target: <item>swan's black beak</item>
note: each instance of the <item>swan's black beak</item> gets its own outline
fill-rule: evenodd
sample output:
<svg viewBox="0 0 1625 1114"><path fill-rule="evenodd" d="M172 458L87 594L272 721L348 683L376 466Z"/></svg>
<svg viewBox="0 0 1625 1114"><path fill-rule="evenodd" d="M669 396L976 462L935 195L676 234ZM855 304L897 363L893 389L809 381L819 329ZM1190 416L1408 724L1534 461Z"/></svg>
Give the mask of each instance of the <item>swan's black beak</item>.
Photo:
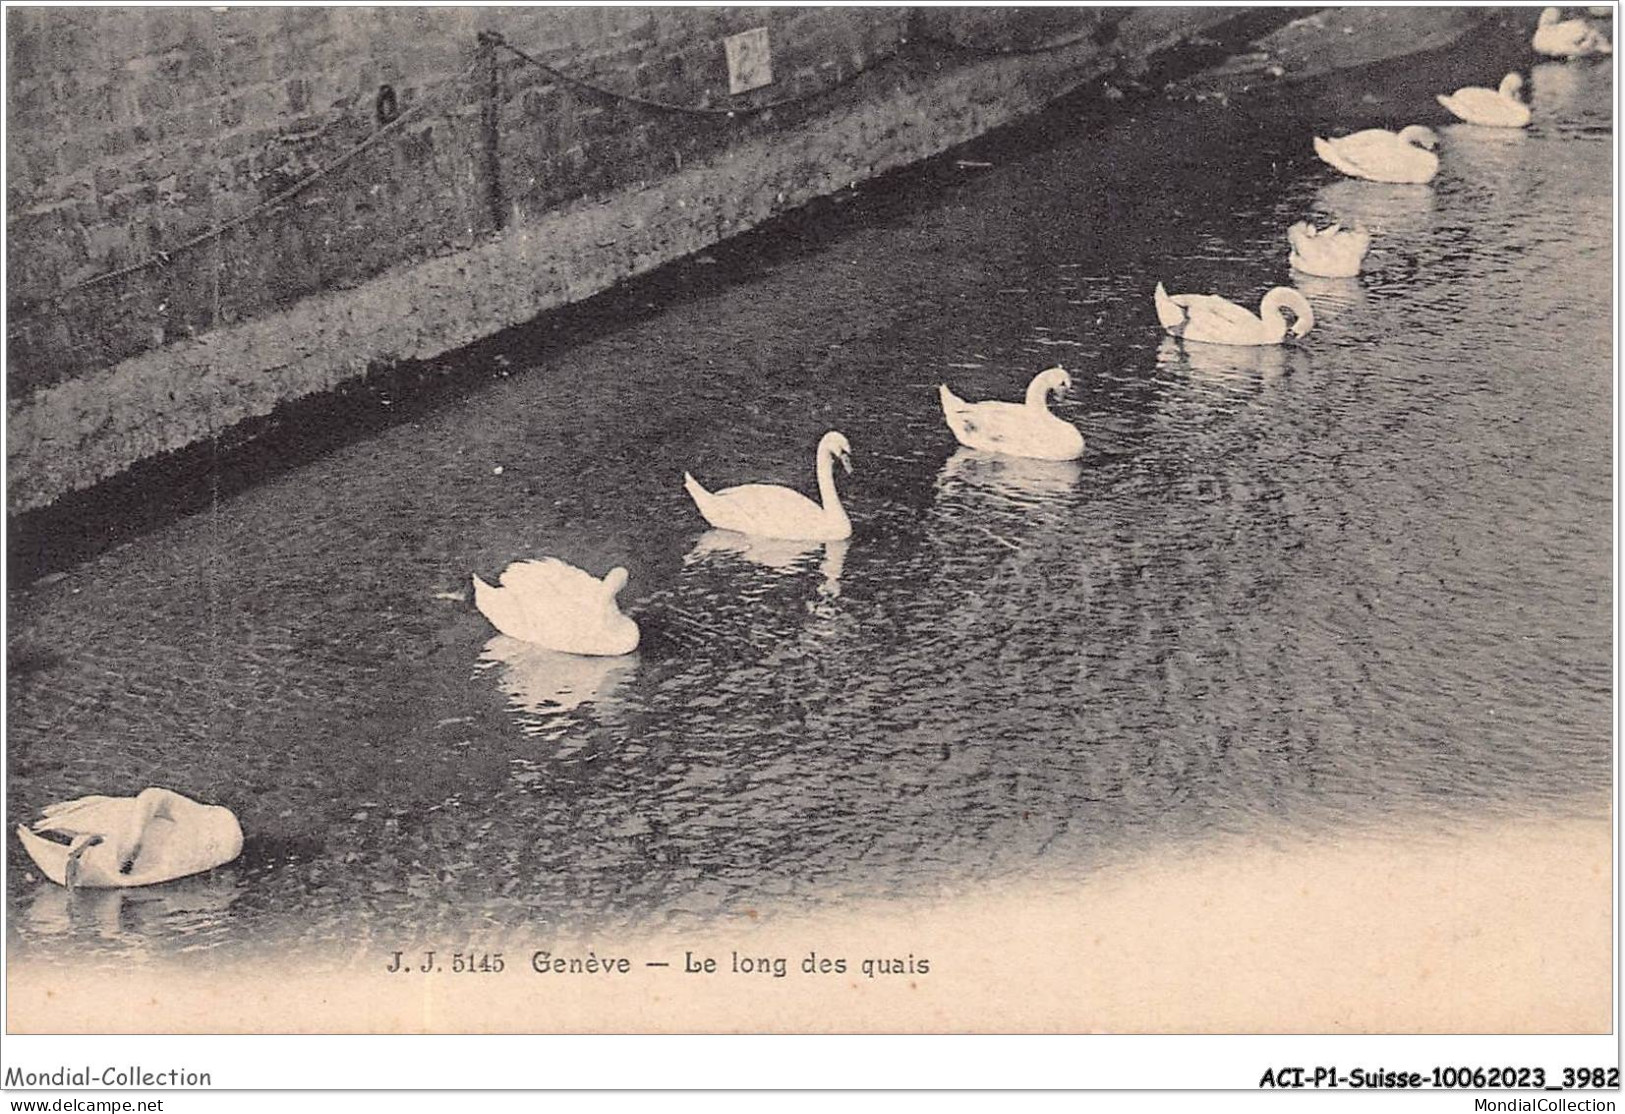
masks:
<svg viewBox="0 0 1625 1114"><path fill-rule="evenodd" d="M851 458L849 453L845 452L838 453L838 459L847 474L851 474L852 470Z"/></svg>

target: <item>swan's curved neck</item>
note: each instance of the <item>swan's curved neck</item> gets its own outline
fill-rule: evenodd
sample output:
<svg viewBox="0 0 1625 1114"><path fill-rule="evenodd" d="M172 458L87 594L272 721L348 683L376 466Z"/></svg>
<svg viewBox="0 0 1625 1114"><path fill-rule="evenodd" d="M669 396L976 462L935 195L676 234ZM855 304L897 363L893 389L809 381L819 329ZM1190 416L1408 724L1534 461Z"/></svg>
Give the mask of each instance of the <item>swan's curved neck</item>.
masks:
<svg viewBox="0 0 1625 1114"><path fill-rule="evenodd" d="M820 449L817 461L817 475L820 499L825 516L832 519L840 520L846 517L834 479L834 467L835 453L829 449Z"/></svg>
<svg viewBox="0 0 1625 1114"><path fill-rule="evenodd" d="M1027 406L1048 412L1048 399L1051 383L1047 380L1039 376L1032 381L1026 391L1025 402Z"/></svg>
<svg viewBox="0 0 1625 1114"><path fill-rule="evenodd" d="M1271 343L1278 343L1283 340L1287 332L1287 322L1283 303L1266 297L1260 308L1259 315L1267 340Z"/></svg>
<svg viewBox="0 0 1625 1114"><path fill-rule="evenodd" d="M141 847L148 827L157 816L167 812L168 799L163 790L148 789L139 794L122 831L118 833L117 855L122 859Z"/></svg>
<svg viewBox="0 0 1625 1114"><path fill-rule="evenodd" d="M1287 332L1286 311L1290 310L1296 319L1292 330L1294 335L1302 336L1314 325L1313 309L1309 302L1291 288L1277 288L1265 297L1260 307L1260 317L1266 331L1266 338L1269 343L1280 343L1285 337Z"/></svg>

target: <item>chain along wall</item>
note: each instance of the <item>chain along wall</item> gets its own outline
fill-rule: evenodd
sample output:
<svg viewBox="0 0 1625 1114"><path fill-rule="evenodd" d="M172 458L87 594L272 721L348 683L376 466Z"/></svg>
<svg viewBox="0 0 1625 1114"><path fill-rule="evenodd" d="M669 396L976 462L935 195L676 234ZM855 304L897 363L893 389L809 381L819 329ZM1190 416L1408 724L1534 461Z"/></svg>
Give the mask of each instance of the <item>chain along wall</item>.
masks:
<svg viewBox="0 0 1625 1114"><path fill-rule="evenodd" d="M670 261L850 183L931 155L1032 110L1108 68L1226 18L1225 9L525 8L292 8L9 9L8 246L8 503L11 514L43 505L162 451L179 448L396 360L429 358Z"/></svg>

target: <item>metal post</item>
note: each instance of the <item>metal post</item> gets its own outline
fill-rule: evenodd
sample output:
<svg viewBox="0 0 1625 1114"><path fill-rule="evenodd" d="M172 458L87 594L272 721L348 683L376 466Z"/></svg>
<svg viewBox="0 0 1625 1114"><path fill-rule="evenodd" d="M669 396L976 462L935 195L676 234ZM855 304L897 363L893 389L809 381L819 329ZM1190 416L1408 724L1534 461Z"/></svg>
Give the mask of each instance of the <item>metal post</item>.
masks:
<svg viewBox="0 0 1625 1114"><path fill-rule="evenodd" d="M501 231L507 223L501 176L500 147L500 70L498 49L504 40L498 32L480 31L478 37L483 58L484 84L481 103L482 171L491 224L494 231Z"/></svg>

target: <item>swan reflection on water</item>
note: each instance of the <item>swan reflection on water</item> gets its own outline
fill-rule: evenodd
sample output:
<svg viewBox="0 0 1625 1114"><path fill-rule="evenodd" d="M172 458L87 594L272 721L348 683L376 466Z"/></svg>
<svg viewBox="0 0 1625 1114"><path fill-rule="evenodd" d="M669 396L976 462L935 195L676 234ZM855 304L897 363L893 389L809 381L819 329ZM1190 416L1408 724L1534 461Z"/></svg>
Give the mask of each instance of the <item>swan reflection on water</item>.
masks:
<svg viewBox="0 0 1625 1114"><path fill-rule="evenodd" d="M238 896L239 886L235 867L220 867L206 874L145 887L68 889L60 886L42 886L25 914L29 929L43 936L92 935L107 939L192 936L226 926L226 915Z"/></svg>
<svg viewBox="0 0 1625 1114"><path fill-rule="evenodd" d="M687 566L713 558L740 558L752 564L780 573L788 574L809 567L815 556L821 555L819 566L824 581L819 588L820 595L839 596L839 585L850 544L850 540L817 541L762 538L722 529L712 529L702 535L684 557L683 564Z"/></svg>
<svg viewBox="0 0 1625 1114"><path fill-rule="evenodd" d="M964 491L990 492L1025 502L1049 501L1066 497L1075 487L1082 472L1081 463L1076 459L1057 461L1011 456L962 447L949 457L939 472L935 485L939 496Z"/></svg>
<svg viewBox="0 0 1625 1114"><path fill-rule="evenodd" d="M1340 278L1326 278L1295 272L1292 276L1293 283L1313 304L1318 318L1323 322L1332 322L1343 314L1362 308L1367 304L1367 296L1365 288L1358 277ZM1285 355L1279 349L1277 355Z"/></svg>
<svg viewBox="0 0 1625 1114"><path fill-rule="evenodd" d="M1219 382L1228 381L1247 382L1275 380L1291 368L1295 349L1285 346L1268 346L1246 347L1195 343L1185 344L1167 336L1159 345L1156 355L1157 368L1197 380ZM1314 280L1329 283L1351 283L1357 280Z"/></svg>
<svg viewBox="0 0 1625 1114"><path fill-rule="evenodd" d="M1431 226L1435 207L1435 195L1432 186L1424 184L1389 184L1350 179L1343 179L1323 186L1316 194L1316 207L1345 228L1364 227L1373 234L1373 247L1381 247L1385 236L1422 234Z"/></svg>
<svg viewBox="0 0 1625 1114"><path fill-rule="evenodd" d="M636 654L617 657L582 656L552 650L503 635L496 635L485 644L479 660L481 669L498 668L498 684L507 695L511 706L531 715L550 716L570 711L587 702L607 698L634 673L638 659Z"/></svg>
<svg viewBox="0 0 1625 1114"><path fill-rule="evenodd" d="M1528 181L1529 161L1547 154L1550 147L1524 129L1480 127L1469 124L1460 124L1449 127L1453 176L1468 183L1482 193L1482 204L1492 204L1504 194L1510 193L1518 207L1528 204Z"/></svg>
<svg viewBox="0 0 1625 1114"><path fill-rule="evenodd" d="M1585 85L1588 70L1594 67L1595 63L1544 62L1533 66L1530 72L1531 103L1539 119L1572 111Z"/></svg>
<svg viewBox="0 0 1625 1114"><path fill-rule="evenodd" d="M1446 125L1442 130L1450 137L1453 162L1460 157L1459 153L1464 149L1468 151L1519 149L1529 143L1529 133L1523 129L1487 127L1466 123Z"/></svg>

